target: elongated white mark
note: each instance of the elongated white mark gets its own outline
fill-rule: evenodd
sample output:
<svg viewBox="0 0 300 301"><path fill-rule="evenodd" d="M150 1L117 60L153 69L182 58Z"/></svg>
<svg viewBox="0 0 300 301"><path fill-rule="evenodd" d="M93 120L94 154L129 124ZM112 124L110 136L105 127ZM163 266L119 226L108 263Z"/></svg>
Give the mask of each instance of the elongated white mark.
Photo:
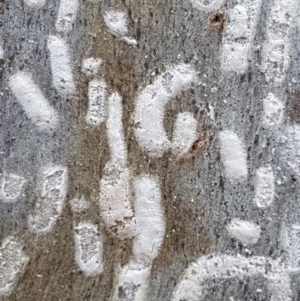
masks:
<svg viewBox="0 0 300 301"><path fill-rule="evenodd" d="M225 169L225 174L227 178L231 181L236 181L241 180L247 177L247 158L243 143L239 138L234 132L229 130L226 130L219 133L220 144L221 148L221 155L222 159Z"/></svg>
<svg viewBox="0 0 300 301"><path fill-rule="evenodd" d="M0 250L0 296L6 296L11 294L18 280L24 271L29 259L24 253L22 244L13 237L9 236L2 243Z"/></svg>
<svg viewBox="0 0 300 301"><path fill-rule="evenodd" d="M82 198L75 198L71 200L70 200L69 204L70 203L71 208L74 213L79 213L87 210L88 208L89 210L90 205L88 201L86 201L84 197L80 197Z"/></svg>
<svg viewBox="0 0 300 301"><path fill-rule="evenodd" d="M285 73L289 65L289 46L290 48L289 35L291 26L296 17L296 13L298 10L299 5L297 0L285 1L287 0L275 0L270 9L270 12L267 21L267 37L263 46L262 57L263 57L262 64L262 68L265 73L266 81L276 84L280 84L284 82L285 78Z"/></svg>
<svg viewBox="0 0 300 301"><path fill-rule="evenodd" d="M238 279L243 280L249 277L256 277L261 276L266 278L268 289L271 295L271 301L288 301L292 300L291 295L291 286L290 282L289 271L285 269L284 265L280 265L279 261L275 261L270 258L255 256L246 258L239 255L235 256L227 255L211 255L201 257L195 262L190 265L185 272L183 277L176 289L171 300L174 301L181 301L185 300L192 301L198 301L205 300L205 297L211 287L210 279L214 281L219 280Z"/></svg>
<svg viewBox="0 0 300 301"><path fill-rule="evenodd" d="M52 108L38 87L34 82L32 78L31 74L24 72L19 71L14 75L10 77L9 82L10 89L11 89L19 104L21 105L27 116L40 130L48 130L55 129L58 124L58 116L54 108Z"/></svg>
<svg viewBox="0 0 300 301"><path fill-rule="evenodd" d="M288 229L287 238L287 244L288 258L288 262L290 266L299 268L300 266L300 224L294 224Z"/></svg>
<svg viewBox="0 0 300 301"><path fill-rule="evenodd" d="M74 228L75 244L75 259L77 264L82 271L88 276L95 276L101 274L103 271L103 249L102 238L98 231L98 227L94 224L87 222L81 222Z"/></svg>
<svg viewBox="0 0 300 301"><path fill-rule="evenodd" d="M188 112L183 112L185 113L179 113L177 116L174 129L172 143L172 150L173 154L178 155L182 154L188 151L192 145L193 143L197 138L197 121L193 116L193 114Z"/></svg>
<svg viewBox="0 0 300 301"><path fill-rule="evenodd" d="M216 10L217 10L223 5L224 1L225 0L213 0L209 1L203 0L190 0L190 1L194 8L208 12L210 12Z"/></svg>
<svg viewBox="0 0 300 301"><path fill-rule="evenodd" d="M0 43L0 59L4 59L4 49L3 48L2 43Z"/></svg>
<svg viewBox="0 0 300 301"><path fill-rule="evenodd" d="M106 25L111 33L116 36L119 37L126 35L128 31L127 26L127 20L125 12L119 11L110 10L104 13L104 20Z"/></svg>
<svg viewBox="0 0 300 301"><path fill-rule="evenodd" d="M128 37L122 37L121 40L128 44L132 46L136 46L138 43L136 39Z"/></svg>
<svg viewBox="0 0 300 301"><path fill-rule="evenodd" d="M130 182L131 178L131 171L126 167L127 163L127 151L123 132L122 117L122 100L119 94L115 93L109 97L108 116L106 124L107 130L107 134L110 152L110 160L106 165L104 169L102 178L100 182L100 207L103 220L111 233L121 239L132 237L134 235L135 223L134 213L132 207L132 191Z"/></svg>
<svg viewBox="0 0 300 301"><path fill-rule="evenodd" d="M4 175L1 179L1 189L0 196L3 202L8 203L13 203L17 201L23 190L23 187L26 181L24 178L18 175L14 174L4 174Z"/></svg>
<svg viewBox="0 0 300 301"><path fill-rule="evenodd" d="M289 168L299 177L300 175L300 126L296 125L292 126L287 126L282 137L283 146L280 158L285 165Z"/></svg>
<svg viewBox="0 0 300 301"><path fill-rule="evenodd" d="M118 273L118 277L117 281L116 288L112 301L142 301L146 300L146 296L151 272L151 266L145 266L141 264L134 261L131 261L121 269Z"/></svg>
<svg viewBox="0 0 300 301"><path fill-rule="evenodd" d="M284 106L282 102L278 99L275 97L273 93L268 93L268 95L263 101L263 111L264 109L263 116L263 124L267 126L274 126L282 123L283 118Z"/></svg>
<svg viewBox="0 0 300 301"><path fill-rule="evenodd" d="M72 72L71 61L68 48L64 40L59 37L55 36L49 36L47 46L50 52L50 56L52 75L53 85L56 90L62 95L66 95L74 93L75 89L75 85Z"/></svg>
<svg viewBox="0 0 300 301"><path fill-rule="evenodd" d="M42 232L46 233L52 230L55 223L61 214L64 205L64 201L66 196L67 190L67 168L63 167L64 166L55 165L43 169L38 183L38 196L35 205L34 209L34 213L30 215L28 221L30 230L34 232Z"/></svg>
<svg viewBox="0 0 300 301"><path fill-rule="evenodd" d="M257 243L261 235L261 227L251 222L238 219L234 219L226 226L229 236L237 240L245 245L251 245Z"/></svg>
<svg viewBox="0 0 300 301"><path fill-rule="evenodd" d="M88 58L84 60L83 59L82 68L82 72L86 74L88 76L93 76L97 75L97 73L100 68L102 64L102 60L100 58L96 58L90 57L92 58Z"/></svg>
<svg viewBox="0 0 300 301"><path fill-rule="evenodd" d="M187 90L196 79L196 71L189 65L185 64L181 64L174 67L169 67L166 72L161 75L155 80L153 84L146 86L139 94L136 100L135 117L135 136L140 146L147 151L151 156L158 157L162 156L165 151L172 145L168 138L163 125L164 110L167 103L174 97L183 91Z"/></svg>
<svg viewBox="0 0 300 301"><path fill-rule="evenodd" d="M79 1L77 0L60 0L60 3L56 22L55 27L56 25L56 30L59 32L68 32L72 30L77 16L77 12L79 7Z"/></svg>
<svg viewBox="0 0 300 301"><path fill-rule="evenodd" d="M38 9L44 6L46 2L46 0L24 0L24 3L28 6L35 9Z"/></svg>
<svg viewBox="0 0 300 301"><path fill-rule="evenodd" d="M107 98L106 83L102 80L95 79L91 80L89 84L88 95L88 109L86 117L86 121L88 124L96 126L101 124L101 123L105 121L107 113Z"/></svg>
<svg viewBox="0 0 300 301"><path fill-rule="evenodd" d="M257 21L261 4L261 0L254 0L250 1L242 0L239 5L237 5L230 11L223 40L223 48L222 53L221 66L224 71L234 71L238 73L244 73L247 71L249 59L249 51L253 42Z"/></svg>
<svg viewBox="0 0 300 301"><path fill-rule="evenodd" d="M159 184L156 178L147 175L139 178L135 179L134 183L135 201L136 230L136 234L133 241L133 249L132 253L135 261L147 264L152 264L152 262L157 256L162 245L165 233L165 225L164 214L161 202L161 196Z"/></svg>
<svg viewBox="0 0 300 301"><path fill-rule="evenodd" d="M255 186L255 190L254 201L257 206L258 207L264 209L270 206L273 202L275 195L275 180L273 172L271 167L269 166L265 166L267 167L262 167L257 170L256 173Z"/></svg>

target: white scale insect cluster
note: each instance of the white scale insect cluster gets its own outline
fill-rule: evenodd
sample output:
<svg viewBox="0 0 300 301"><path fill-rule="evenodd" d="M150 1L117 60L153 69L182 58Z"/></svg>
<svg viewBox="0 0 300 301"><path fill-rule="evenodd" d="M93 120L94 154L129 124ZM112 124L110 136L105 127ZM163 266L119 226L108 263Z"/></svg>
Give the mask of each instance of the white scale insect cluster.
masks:
<svg viewBox="0 0 300 301"><path fill-rule="evenodd" d="M223 5L224 1L225 0L214 0L210 1L202 0L190 0L191 3L193 7L199 10L206 11L204 12L209 12L214 11L218 9Z"/></svg>
<svg viewBox="0 0 300 301"><path fill-rule="evenodd" d="M24 3L31 8L35 9L39 9L45 5L46 1L47 0L24 0Z"/></svg>
<svg viewBox="0 0 300 301"><path fill-rule="evenodd" d="M55 109L51 107L48 101L44 96L41 91L38 87L34 82L31 74L23 71L19 71L9 78L9 86L17 101L21 105L27 116L31 121L34 124L42 131L48 131L54 129L58 126L58 115Z"/></svg>
<svg viewBox="0 0 300 301"><path fill-rule="evenodd" d="M228 15L228 20L226 24L225 34L223 40L221 59L221 68L226 72L233 71L239 73L246 73L250 59L249 55L250 49L253 43L259 13L262 1L260 0L251 0L253 1L242 0L235 6L230 11Z"/></svg>
<svg viewBox="0 0 300 301"><path fill-rule="evenodd" d="M79 0L60 0L59 8L56 23L55 25L58 32L66 33L72 30L76 19L79 6Z"/></svg>
<svg viewBox="0 0 300 301"><path fill-rule="evenodd" d="M75 260L79 268L88 276L95 276L101 274L103 271L103 249L102 238L99 233L97 225L93 224L89 222L81 222L74 227L75 247Z"/></svg>
<svg viewBox="0 0 300 301"><path fill-rule="evenodd" d="M165 151L172 147L172 144L169 140L165 131L163 124L164 113L165 107L170 100L184 91L190 88L191 84L196 81L197 78L195 70L189 65L185 64L181 64L174 67L169 67L166 72L156 78L153 84L146 86L138 95L136 101L136 106L134 115L135 121L135 135L140 147L147 151L150 156L159 157L163 155ZM177 125L175 133L175 142L178 146L178 140L177 133L187 132L191 134L193 130L193 125L188 125L188 122L195 123L189 118L186 123L186 117L185 120L181 119L177 120ZM189 146L182 146L181 144L180 149L185 149ZM183 125L183 129L178 127L179 124Z"/></svg>
<svg viewBox="0 0 300 301"><path fill-rule="evenodd" d="M12 203L16 202L23 191L23 187L26 182L25 178L21 176L15 174L9 173L11 174L4 174L0 179L0 186L1 188L0 193L0 197L3 202L8 203Z"/></svg>
<svg viewBox="0 0 300 301"><path fill-rule="evenodd" d="M267 97L263 100L263 119L262 121L264 126L271 127L278 125L282 123L285 106L284 105L273 93L268 93Z"/></svg>
<svg viewBox="0 0 300 301"><path fill-rule="evenodd" d="M29 260L29 258L24 254L23 249L23 245L19 242L14 238L14 237L10 236L5 238L0 248L0 296L6 296L11 294L18 280L22 274Z"/></svg>
<svg viewBox="0 0 300 301"><path fill-rule="evenodd" d="M52 229L58 218L61 215L67 191L67 183L68 173L66 167L56 165L44 168L41 173L38 185L38 194L34 209L34 213L30 215L28 221L30 230L34 232L41 233L47 233Z"/></svg>

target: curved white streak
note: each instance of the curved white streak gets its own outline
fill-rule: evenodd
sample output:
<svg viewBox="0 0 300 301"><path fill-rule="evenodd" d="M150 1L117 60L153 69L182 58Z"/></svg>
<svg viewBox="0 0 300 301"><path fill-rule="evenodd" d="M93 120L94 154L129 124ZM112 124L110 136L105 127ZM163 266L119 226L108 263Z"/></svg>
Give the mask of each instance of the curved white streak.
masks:
<svg viewBox="0 0 300 301"><path fill-rule="evenodd" d="M69 51L67 44L65 43L63 39L57 36L49 36L47 46L50 53L51 68L52 74L53 85L56 90L62 95L66 95L74 93L75 89L75 83L73 78L71 62Z"/></svg>
<svg viewBox="0 0 300 301"><path fill-rule="evenodd" d="M208 4L204 4L204 0L190 0L190 1L194 8L207 12L211 12L212 11L217 10L223 5L224 1L225 0L213 0L209 2L212 2Z"/></svg>
<svg viewBox="0 0 300 301"><path fill-rule="evenodd" d="M253 257L246 258L239 255L235 256L227 255L210 255L201 257L195 262L188 267L175 291L171 300L176 301L188 300L191 301L200 301L204 299L211 286L207 284L209 280L223 280L234 279L234 278L242 280L246 277L253 277L262 276L267 278L267 285L270 292L272 301L291 301L291 294L290 279L287 271L278 262L266 257L253 256Z"/></svg>
<svg viewBox="0 0 300 301"><path fill-rule="evenodd" d="M9 86L17 100L24 110L29 119L41 130L48 131L56 128L58 124L58 119L56 110L51 106L38 87L34 82L30 73L19 71L17 73L9 78Z"/></svg>
<svg viewBox="0 0 300 301"><path fill-rule="evenodd" d="M146 86L139 94L136 100L135 117L135 135L139 145L149 153L149 155L156 157L160 157L171 145L164 128L163 124L164 110L166 105L170 100L181 92L187 90L196 79L196 73L192 66L185 64L181 64L174 67L169 67L166 72L156 78L153 84Z"/></svg>
<svg viewBox="0 0 300 301"><path fill-rule="evenodd" d="M56 22L55 27L56 25L56 30L59 32L68 32L72 30L77 16L77 12L79 7L79 1L77 0L60 0L60 3Z"/></svg>

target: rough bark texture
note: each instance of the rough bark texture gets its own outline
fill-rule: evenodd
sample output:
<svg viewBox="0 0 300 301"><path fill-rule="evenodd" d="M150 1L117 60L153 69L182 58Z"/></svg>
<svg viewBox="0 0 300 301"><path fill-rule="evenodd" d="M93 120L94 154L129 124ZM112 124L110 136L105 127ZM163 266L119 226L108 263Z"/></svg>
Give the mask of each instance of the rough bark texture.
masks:
<svg viewBox="0 0 300 301"><path fill-rule="evenodd" d="M48 0L41 8L31 7L22 0L0 0L1 21L0 36L4 54L0 61L1 66L1 156L2 190L5 175L16 174L27 180L18 199L12 202L0 201L0 237L2 242L8 237L15 237L29 261L16 279L12 290L2 300L80 300L101 301L112 300L133 301L142 300L123 296L121 289L117 300L113 297L119 266L127 265L132 253L132 238L120 239L107 230L99 209L99 183L110 156L110 152L105 121L97 126L87 125L88 91L90 79L82 70L82 61L88 57L100 58L103 62L97 76L106 82L108 95L116 91L122 96L124 134L127 147L127 165L133 178L145 174L155 176L159 184L165 223L165 235L157 257L153 260L147 296L143 300L173 300L186 268L195 260L209 254L216 258L221 254L229 255L223 261L238 257L248 260L257 255L272 262L278 259L287 270L297 268L300 257L294 249L300 248L300 232L297 224L300 216L299 197L300 156L299 103L300 99L299 60L299 29L297 23L297 1L268 0L257 6L251 37L239 36L236 40L249 39L250 43L247 68L242 71L223 70L222 55L230 22L230 14L236 5L247 6L251 1L226 0L214 9L201 9L192 3L202 3L204 7L219 1L157 0L113 0L94 2L80 0L76 18L71 30L58 32L55 26L60 0ZM187 89L172 96L165 108L163 125L170 141L178 113L189 112L197 121L197 138L187 152L178 156L167 148L161 156L152 156L138 144L135 134L136 125L134 114L137 98L142 89L151 84L167 69L185 63L196 71L196 79ZM35 209L41 169L50 165L66 166L68 171L67 194L63 202L63 209L50 232L43 233L29 229L29 217ZM283 300L287 297L274 297L267 283L268 263L265 273L244 274L236 277L216 276L207 277L205 293L176 300ZM48 131L41 130L28 116L12 90L10 80L19 70L31 73L33 80L53 108L58 112L59 126ZM289 46L285 67L280 69L284 80L268 79L263 64L263 45L268 42L273 6L277 3L282 11L294 5L295 16L290 16L282 28ZM75 262L74 226L81 221L86 221L97 225L102 236L103 250L103 273L93 276L86 275ZM75 80L75 92L64 95L54 85L48 42L50 35L61 37L69 48L70 62ZM257 170L263 166L272 170L275 186L274 199L265 206L260 206L254 197L258 189ZM126 43L119 34L112 34L104 20L104 13L111 9L124 12L127 16L128 36L137 40L137 46ZM226 142L230 154L239 148L231 138L234 132L237 136L245 155L246 175L230 176L230 171L226 170ZM264 101L269 93L273 93L281 103L282 117L276 110L269 123ZM298 300L300 278L296 270L290 277L290 300ZM71 212L70 199L85 197L89 204L89 208L79 213ZM259 226L261 230L242 230L243 225L237 224L239 235L228 226L233 221L247 221ZM195 283L193 290L203 290L202 283ZM275 55L275 63L281 64L280 59ZM222 132L225 146L222 154ZM253 240L243 240L249 234Z"/></svg>

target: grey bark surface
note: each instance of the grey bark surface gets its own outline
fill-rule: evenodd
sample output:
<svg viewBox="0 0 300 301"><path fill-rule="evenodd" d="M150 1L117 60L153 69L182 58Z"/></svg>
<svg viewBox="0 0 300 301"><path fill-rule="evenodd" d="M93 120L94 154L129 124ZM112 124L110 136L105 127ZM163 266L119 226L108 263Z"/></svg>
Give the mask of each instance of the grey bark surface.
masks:
<svg viewBox="0 0 300 301"><path fill-rule="evenodd" d="M209 12L198 10L188 1L115 0L103 1L97 4L81 0L74 28L68 34L61 34L69 45L73 71L76 83L76 94L64 98L54 89L51 79L51 68L46 44L49 35L56 35L55 22L59 4L59 0L48 0L41 9L35 10L25 5L22 0L0 0L1 23L0 34L5 55L1 61L0 106L1 122L1 173L18 173L27 180L25 191L18 202L11 204L0 201L0 237L2 242L7 236L14 236L24 243L24 251L30 260L11 294L2 298L7 301L72 300L107 301L112 294L117 264L127 264L132 251L131 240L121 241L107 232L100 217L98 201L99 182L109 155L105 124L95 127L88 126L85 121L88 99L88 79L81 71L82 60L87 57L99 57L104 61L100 76L107 82L109 92L117 91L123 97L123 122L128 153L128 163L134 175L146 173L159 176L166 226L164 242L152 266L147 300L168 301L189 263L206 254L240 254L244 256L263 256L274 259L284 256L286 250L279 241L282 226L297 223L300 217L299 196L299 176L289 169L282 159L284 151L279 138L285 125L298 123L297 112L300 92L299 30L295 23L290 34L290 63L285 83L287 99L284 125L270 132L261 125L262 100L266 95L265 74L260 70L262 44L265 39L266 19L273 1L265 0L259 14L248 70L245 74L222 73L220 65L224 24L211 24L216 12L226 13L237 1L227 0L219 10ZM203 142L193 155L177 161L169 150L160 158L153 158L140 148L134 136L133 112L138 91L150 83L169 66L188 62L198 73L198 82L175 98L167 105L164 118L164 126L170 138L177 113L186 111L192 112L198 123L199 136ZM39 168L51 162L67 166L69 175L67 196L62 214L50 233L41 235L29 232L27 220L34 207L36 196L37 175ZM60 126L53 132L42 132L27 118L8 86L8 78L18 70L30 71L43 93L60 115ZM84 218L98 225L103 236L104 256L104 271L100 276L88 277L78 269L74 259L73 223ZM204 300L270 300L264 276L229 279L211 284ZM230 128L241 138L247 152L248 176L246 181L231 183L224 177L224 167L221 160L218 132ZM253 204L256 169L267 164L272 166L276 180L276 195L273 204L264 211ZM109 8L120 9L128 14L129 35L137 39L138 45L134 48L112 35L104 24L103 13ZM251 246L246 246L229 237L225 227L234 218L251 221L259 225L262 230L259 242ZM91 201L90 209L80 216L73 216L68 200L82 195ZM298 300L300 278L296 274L292 279L292 300Z"/></svg>

